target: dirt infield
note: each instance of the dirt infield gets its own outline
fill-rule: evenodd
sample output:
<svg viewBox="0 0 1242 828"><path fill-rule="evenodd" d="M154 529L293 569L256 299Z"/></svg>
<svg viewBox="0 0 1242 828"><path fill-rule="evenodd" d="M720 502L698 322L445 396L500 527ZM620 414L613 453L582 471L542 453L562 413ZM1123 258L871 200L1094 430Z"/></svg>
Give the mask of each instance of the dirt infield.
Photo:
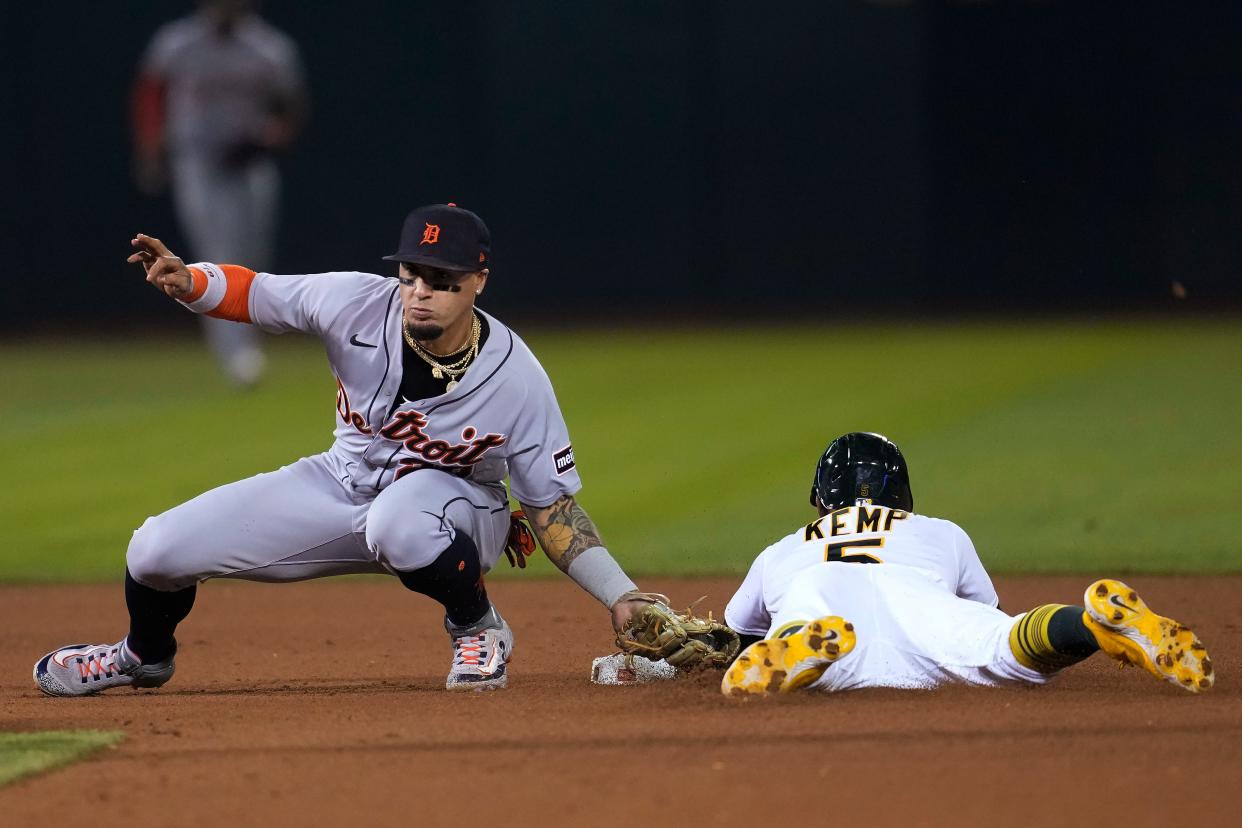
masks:
<svg viewBox="0 0 1242 828"><path fill-rule="evenodd" d="M516 654L507 691L454 695L441 689L450 654L435 605L383 580L273 586L216 582L202 588L195 611L182 628L178 675L158 692L120 690L91 699L49 699L37 693L30 676L33 661L55 645L120 637L126 622L120 586L0 587L4 624L0 649L0 729L14 731L74 728L119 729L128 734L124 744L76 765L0 789L0 823L37 826L81 813L140 826L499 824L507 826L672 823L689 825L966 824L1077 825L1099 815L1126 825L1231 823L1242 808L1242 688L1233 666L1242 663L1242 578L1129 578L1151 605L1189 624L1203 637L1220 672L1215 690L1196 697L1098 656L1066 672L1051 687L992 690L955 688L933 692L872 691L739 702L720 697L715 674L652 687L602 688L587 683L590 658L610 650L606 614L567 582L500 582L491 591L516 630ZM1000 579L1001 604L1012 611L1049 601L1078 602L1086 581L1081 578ZM683 603L707 593L703 606L719 612L737 581L717 579L646 582Z"/></svg>

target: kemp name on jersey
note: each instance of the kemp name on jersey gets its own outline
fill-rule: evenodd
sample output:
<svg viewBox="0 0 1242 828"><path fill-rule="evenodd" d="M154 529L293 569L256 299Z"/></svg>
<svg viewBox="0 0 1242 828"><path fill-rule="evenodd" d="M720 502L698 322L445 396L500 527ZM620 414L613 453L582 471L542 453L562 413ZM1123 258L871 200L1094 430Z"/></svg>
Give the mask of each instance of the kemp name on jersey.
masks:
<svg viewBox="0 0 1242 828"><path fill-rule="evenodd" d="M808 542L825 539L825 530L831 538L835 538L866 533L891 532L894 521L906 520L910 514L901 510L884 507L855 506L837 509L806 526L803 539ZM887 540L884 536L847 539L824 544L824 560L863 563L881 563L883 559L861 550L882 548Z"/></svg>
<svg viewBox="0 0 1242 828"><path fill-rule="evenodd" d="M764 636L791 586L811 567L863 564L907 568L941 590L995 607L999 600L968 535L951 521L914 514L888 507L859 505L837 509L772 544L757 557L742 584L726 609L726 623L739 632Z"/></svg>

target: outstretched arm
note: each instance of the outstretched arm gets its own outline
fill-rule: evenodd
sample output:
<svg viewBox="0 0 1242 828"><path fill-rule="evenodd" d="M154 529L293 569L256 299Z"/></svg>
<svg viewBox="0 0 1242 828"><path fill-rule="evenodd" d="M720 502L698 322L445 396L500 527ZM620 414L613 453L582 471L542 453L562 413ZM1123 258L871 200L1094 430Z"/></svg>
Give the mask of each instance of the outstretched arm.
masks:
<svg viewBox="0 0 1242 828"><path fill-rule="evenodd" d="M249 304L251 289L256 273L240 265L208 265L188 266L158 239L139 233L130 242L136 251L127 258L128 263L140 263L146 274L146 281L172 298L181 302L194 312L241 323L251 323ZM215 277L209 276L207 270L211 270Z"/></svg>
<svg viewBox="0 0 1242 828"><path fill-rule="evenodd" d="M599 533L590 517L572 495L566 495L547 506L539 507L522 504L533 531L546 554L558 568L611 609L614 628L620 630L633 613L652 600L631 595L637 592L636 587L604 547Z"/></svg>

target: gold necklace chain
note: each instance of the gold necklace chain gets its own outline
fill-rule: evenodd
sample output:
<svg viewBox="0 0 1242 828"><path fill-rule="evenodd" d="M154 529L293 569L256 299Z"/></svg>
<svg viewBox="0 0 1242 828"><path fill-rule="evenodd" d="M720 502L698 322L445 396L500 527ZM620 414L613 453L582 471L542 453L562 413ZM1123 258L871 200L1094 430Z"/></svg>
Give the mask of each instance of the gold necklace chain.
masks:
<svg viewBox="0 0 1242 828"><path fill-rule="evenodd" d="M481 334L481 324L477 315L472 314L472 323L469 344L465 354L461 359L449 364L441 363L437 357L411 336L406 320L402 319L402 331L406 344L425 362L431 366L433 379L442 379L447 376L449 380L446 386L446 391L452 391L458 384L459 379L465 372L478 353Z"/></svg>

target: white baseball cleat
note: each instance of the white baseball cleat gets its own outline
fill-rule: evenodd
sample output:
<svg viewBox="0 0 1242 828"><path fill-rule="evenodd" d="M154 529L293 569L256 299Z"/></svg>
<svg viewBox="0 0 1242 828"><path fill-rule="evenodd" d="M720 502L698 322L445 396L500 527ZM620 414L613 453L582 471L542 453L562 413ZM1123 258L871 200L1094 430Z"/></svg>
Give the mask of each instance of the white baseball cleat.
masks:
<svg viewBox="0 0 1242 828"><path fill-rule="evenodd" d="M154 688L165 684L173 675L175 668L174 659L175 653L163 661L144 665L128 647L124 639L116 644L93 645L89 644L69 645L48 653L36 663L33 673L35 681L42 692L51 696L87 696L115 687Z"/></svg>
<svg viewBox="0 0 1242 828"><path fill-rule="evenodd" d="M459 628L450 624L446 617L445 626L453 640L454 654L451 669L446 681L446 690L487 690L503 688L507 683L507 665L512 656L514 640L511 628L493 606L482 619L469 627Z"/></svg>

